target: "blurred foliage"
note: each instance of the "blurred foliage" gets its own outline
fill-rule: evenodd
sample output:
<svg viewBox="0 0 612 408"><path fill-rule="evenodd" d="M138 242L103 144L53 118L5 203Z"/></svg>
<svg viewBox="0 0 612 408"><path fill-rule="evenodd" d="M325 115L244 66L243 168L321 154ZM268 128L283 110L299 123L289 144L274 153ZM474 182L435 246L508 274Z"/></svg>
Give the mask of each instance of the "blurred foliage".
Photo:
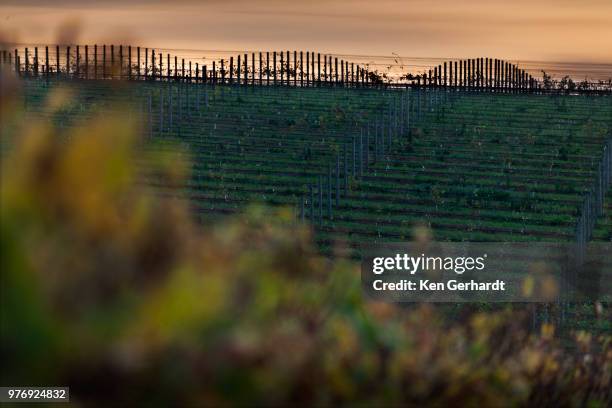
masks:
<svg viewBox="0 0 612 408"><path fill-rule="evenodd" d="M357 266L341 261L332 261L315 256L308 229L294 225L291 211L253 208L244 215L205 229L193 222L185 202L161 197L146 187L147 177L159 177L170 185L185 176L189 167L184 159L148 154L141 147L138 123L124 116L101 115L76 128L60 131L42 119L23 121L15 138L15 149L2 160L1 211L1 352L3 385L70 385L73 401L163 405L335 405L339 404L471 406L528 405L546 406L581 405L605 406L611 403L612 353L610 339L577 333L570 353L555 342L553 326L545 325L539 335L529 334L517 312L478 312L450 323L429 306L402 307L362 300ZM48 112L59 109L70 95L58 92L48 101ZM5 102L1 105L8 120L22 116ZM149 162L146 172L133 163Z"/></svg>

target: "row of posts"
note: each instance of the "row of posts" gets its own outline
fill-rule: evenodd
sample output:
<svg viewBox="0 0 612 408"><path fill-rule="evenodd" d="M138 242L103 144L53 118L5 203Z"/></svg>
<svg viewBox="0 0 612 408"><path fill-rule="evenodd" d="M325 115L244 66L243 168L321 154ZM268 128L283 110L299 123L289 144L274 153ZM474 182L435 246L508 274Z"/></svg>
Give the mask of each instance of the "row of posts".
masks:
<svg viewBox="0 0 612 408"><path fill-rule="evenodd" d="M539 85L538 81L525 71L517 67L516 65L500 59L484 58L471 59L445 62L429 70L422 78L424 85L430 86L449 87L460 87L468 89L539 89Z"/></svg>
<svg viewBox="0 0 612 408"><path fill-rule="evenodd" d="M598 218L603 215L606 194L612 185L612 134L608 139L604 146L603 155L597 169L593 186L585 197L581 207L576 228L577 256L578 267L582 265L586 251L587 244L591 240L596 224Z"/></svg>
<svg viewBox="0 0 612 408"><path fill-rule="evenodd" d="M63 75L86 79L131 79L176 80L191 82L205 82L233 84L266 84L304 86L323 84L361 85L370 83L372 75L364 68L354 63L319 53L299 51L249 53L212 62L210 66L192 62L167 53L158 53L153 49L119 45L67 46L62 50L58 44L54 50L46 45L44 49L44 55L39 55L39 47L25 48L22 53L16 48L12 53L6 50L0 52L1 62L10 65L21 75Z"/></svg>
<svg viewBox="0 0 612 408"><path fill-rule="evenodd" d="M61 75L86 79L140 79L235 84L311 86L324 84L350 86L382 84L382 79L376 72L371 72L357 64L335 57L307 51L259 52L246 53L206 64L194 63L167 53L160 53L153 49L119 45L52 46L47 46L39 53L39 47L0 51L0 62L11 65L19 75ZM408 75L412 85L431 87L459 87L467 89L540 89L539 82L523 70L506 61L489 57L445 62L420 75Z"/></svg>
<svg viewBox="0 0 612 408"><path fill-rule="evenodd" d="M423 110L428 111L435 111L445 98L446 93L437 91L431 92L426 92L426 97L422 98L422 91L418 90L398 90L399 96L394 98L380 119L374 122L369 123L359 129L356 135L353 135L350 141L343 143L342 153L336 152L334 163L328 162L327 172L319 174L315 177L315 182L306 186L306 191L300 198L297 214L300 220L304 223L308 218L312 225L322 226L324 219L334 221L334 207L340 206L342 197L348 197L350 192L350 179L359 180L370 170L370 163L387 159L393 145L399 138L407 136L415 122L421 119Z"/></svg>

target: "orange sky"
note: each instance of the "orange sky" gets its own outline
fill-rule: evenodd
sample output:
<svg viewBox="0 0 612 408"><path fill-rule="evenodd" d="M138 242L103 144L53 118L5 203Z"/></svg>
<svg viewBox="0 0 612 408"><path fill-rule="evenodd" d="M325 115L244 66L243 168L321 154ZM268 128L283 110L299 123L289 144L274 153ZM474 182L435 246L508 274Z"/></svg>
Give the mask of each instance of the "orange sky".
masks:
<svg viewBox="0 0 612 408"><path fill-rule="evenodd" d="M121 42L163 48L221 49L230 50L271 49L308 49L334 53L372 55L389 55L393 53L415 57L453 57L486 56L515 60L595 62L612 63L612 0L407 0L306 0L302 1L260 0L157 1L79 0L0 0L0 36L7 41L30 43L55 43L59 35L80 42Z"/></svg>

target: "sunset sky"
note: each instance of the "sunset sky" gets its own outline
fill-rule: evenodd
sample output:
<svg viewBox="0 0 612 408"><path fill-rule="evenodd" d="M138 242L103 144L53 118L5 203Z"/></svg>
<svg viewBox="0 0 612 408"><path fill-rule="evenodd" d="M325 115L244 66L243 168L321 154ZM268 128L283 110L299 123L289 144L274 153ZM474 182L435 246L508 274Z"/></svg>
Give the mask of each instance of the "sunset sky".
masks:
<svg viewBox="0 0 612 408"><path fill-rule="evenodd" d="M121 42L161 48L241 50L266 49L307 49L333 53L371 55L389 55L393 53L413 57L448 57L487 56L516 60L612 63L612 0L463 0L383 0L373 1L351 0L306 0L301 2L276 0L139 1L95 0L0 0L0 35L5 41L24 43L55 43L59 40L84 43Z"/></svg>

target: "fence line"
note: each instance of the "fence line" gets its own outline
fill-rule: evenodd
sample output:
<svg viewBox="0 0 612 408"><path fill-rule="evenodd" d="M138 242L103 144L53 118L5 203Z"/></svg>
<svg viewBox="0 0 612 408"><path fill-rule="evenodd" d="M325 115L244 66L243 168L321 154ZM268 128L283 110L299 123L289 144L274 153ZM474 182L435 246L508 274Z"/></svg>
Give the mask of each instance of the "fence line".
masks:
<svg viewBox="0 0 612 408"><path fill-rule="evenodd" d="M186 82L256 85L317 86L321 85L364 86L394 85L443 88L457 88L478 90L491 89L503 91L521 91L542 89L541 83L515 64L499 59L481 58L447 61L420 75L407 74L399 79L407 82L385 82L384 76L361 65L329 55L306 51L275 51L246 53L215 61L211 65L194 63L169 53L160 53L153 49L119 45L97 45L44 46L44 56L39 55L39 47L34 47L34 52L28 48L0 51L1 62L10 65L19 75L34 76L62 76L81 79L170 80Z"/></svg>

